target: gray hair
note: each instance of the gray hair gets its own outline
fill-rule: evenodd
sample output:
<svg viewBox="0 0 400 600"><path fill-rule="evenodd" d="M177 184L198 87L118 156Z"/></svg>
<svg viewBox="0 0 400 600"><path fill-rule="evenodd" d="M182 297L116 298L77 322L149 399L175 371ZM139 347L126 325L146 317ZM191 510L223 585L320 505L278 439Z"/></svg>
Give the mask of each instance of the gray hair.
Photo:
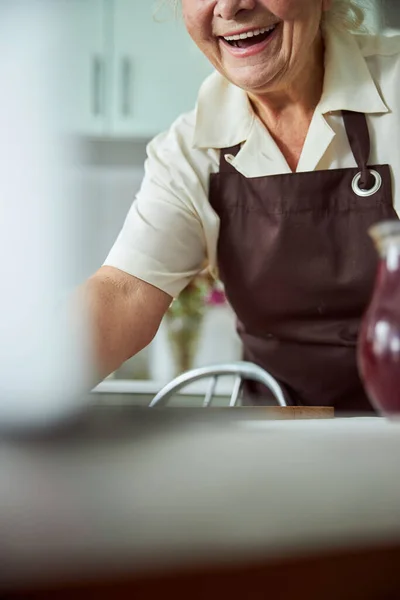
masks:
<svg viewBox="0 0 400 600"><path fill-rule="evenodd" d="M323 21L327 23L331 23L340 29L348 31L352 33L360 32L366 32L367 28L365 25L365 9L361 7L357 1L353 0L332 0L332 6L324 17ZM160 8L165 7L172 8L177 15L180 2L180 0L159 0L156 4L156 13ZM368 3L369 0L363 0L364 5Z"/></svg>
<svg viewBox="0 0 400 600"><path fill-rule="evenodd" d="M332 5L330 9L324 17L324 22L331 23L343 30L353 33L361 33L366 32L368 28L365 24L366 12L367 7L361 7L360 4L353 0L332 0Z"/></svg>

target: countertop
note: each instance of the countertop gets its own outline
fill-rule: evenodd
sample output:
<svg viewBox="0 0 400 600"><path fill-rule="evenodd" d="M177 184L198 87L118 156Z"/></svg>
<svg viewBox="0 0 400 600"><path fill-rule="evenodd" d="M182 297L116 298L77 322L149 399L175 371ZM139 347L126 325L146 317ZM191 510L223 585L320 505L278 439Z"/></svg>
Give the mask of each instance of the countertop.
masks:
<svg viewBox="0 0 400 600"><path fill-rule="evenodd" d="M400 543L400 423L379 418L355 418L320 421L265 421L246 417L247 410L204 411L148 410L103 407L62 431L29 438L2 438L0 444L0 590L61 578L65 581L94 576L99 573L121 574L209 562L220 564L248 558L270 558L375 543Z"/></svg>

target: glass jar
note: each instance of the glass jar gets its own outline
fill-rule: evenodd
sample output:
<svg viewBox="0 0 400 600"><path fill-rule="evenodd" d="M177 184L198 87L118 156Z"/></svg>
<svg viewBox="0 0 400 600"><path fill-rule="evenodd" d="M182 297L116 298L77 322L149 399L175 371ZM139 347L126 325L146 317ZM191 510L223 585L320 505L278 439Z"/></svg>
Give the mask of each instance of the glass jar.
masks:
<svg viewBox="0 0 400 600"><path fill-rule="evenodd" d="M367 312L364 316L360 332L358 347L358 363L361 377L368 395L372 404L379 413L386 415L400 414L400 221L385 221L372 227L369 232L374 242L380 258L373 296Z"/></svg>

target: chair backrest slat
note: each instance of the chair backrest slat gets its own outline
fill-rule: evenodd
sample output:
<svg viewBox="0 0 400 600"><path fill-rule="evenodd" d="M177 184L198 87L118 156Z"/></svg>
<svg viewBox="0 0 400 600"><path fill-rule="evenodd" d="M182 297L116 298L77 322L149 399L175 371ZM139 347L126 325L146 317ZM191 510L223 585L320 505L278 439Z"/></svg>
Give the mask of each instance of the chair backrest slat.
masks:
<svg viewBox="0 0 400 600"><path fill-rule="evenodd" d="M229 405L231 407L235 407L237 404L240 397L240 395L242 387L242 380L243 382L241 375L237 375L235 379Z"/></svg>
<svg viewBox="0 0 400 600"><path fill-rule="evenodd" d="M218 380L218 376L214 375L210 381L210 383L203 403L203 407L205 408L210 407L214 396L216 387Z"/></svg>

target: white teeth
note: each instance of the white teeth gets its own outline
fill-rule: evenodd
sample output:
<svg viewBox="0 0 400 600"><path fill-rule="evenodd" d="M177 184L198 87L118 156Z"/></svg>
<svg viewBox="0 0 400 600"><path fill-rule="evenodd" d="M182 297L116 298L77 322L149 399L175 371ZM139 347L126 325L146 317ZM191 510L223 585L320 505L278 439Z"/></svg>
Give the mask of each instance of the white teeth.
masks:
<svg viewBox="0 0 400 600"><path fill-rule="evenodd" d="M224 36L225 41L235 41L252 37L263 34L272 30L276 27L276 24L274 25L266 28L258 29L244 33L236 35L228 36Z"/></svg>

